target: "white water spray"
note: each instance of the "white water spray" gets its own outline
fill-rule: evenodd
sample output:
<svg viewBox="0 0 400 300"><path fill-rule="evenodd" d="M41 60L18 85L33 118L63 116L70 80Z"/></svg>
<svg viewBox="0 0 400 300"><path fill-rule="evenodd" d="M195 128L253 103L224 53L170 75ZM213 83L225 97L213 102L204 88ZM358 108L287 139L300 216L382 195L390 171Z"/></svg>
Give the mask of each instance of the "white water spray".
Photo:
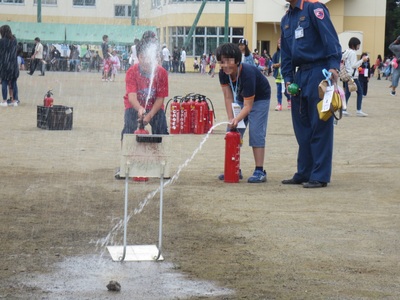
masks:
<svg viewBox="0 0 400 300"><path fill-rule="evenodd" d="M164 188L172 184L178 179L181 172L195 157L202 148L204 144L208 139L212 131L217 127L224 124L229 124L229 122L220 122L211 127L198 146L194 151L191 156L187 159L178 168L177 172L168 180L164 182L163 186ZM96 247L103 247L114 244L115 240L114 240L116 235L118 231L122 229L124 225L124 219L120 219L111 230L105 238L99 239L96 243ZM153 199L156 194L160 191L161 187L159 187L148 194L138 205L127 217L127 223L133 215L141 213L150 200Z"/></svg>
<svg viewBox="0 0 400 300"><path fill-rule="evenodd" d="M152 88L154 80L155 74L156 69L158 65L158 55L159 49L158 44L154 43L149 43L146 48L145 51L145 56L144 63L146 66L146 71L150 73L150 77L149 78L150 80L148 89L148 93L144 107L146 108L149 100L152 95Z"/></svg>

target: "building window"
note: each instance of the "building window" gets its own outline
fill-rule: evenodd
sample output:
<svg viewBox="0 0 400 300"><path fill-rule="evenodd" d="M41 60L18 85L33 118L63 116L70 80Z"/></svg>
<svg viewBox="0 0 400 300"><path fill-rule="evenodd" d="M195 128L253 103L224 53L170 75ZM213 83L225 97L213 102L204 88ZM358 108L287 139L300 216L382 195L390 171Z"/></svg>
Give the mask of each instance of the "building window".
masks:
<svg viewBox="0 0 400 300"><path fill-rule="evenodd" d="M153 9L160 8L161 6L161 0L151 0L151 8Z"/></svg>
<svg viewBox="0 0 400 300"><path fill-rule="evenodd" d="M188 56L200 56L204 54L215 53L215 49L221 44L224 43L224 27L196 27L191 39L188 44L186 51ZM190 30L190 27L169 27L170 48L176 47L179 49L183 46L186 40L188 34ZM243 38L244 28L229 27L228 42L232 42L234 43L238 42L240 38Z"/></svg>
<svg viewBox="0 0 400 300"><path fill-rule="evenodd" d="M19 4L24 4L25 2L25 0L0 0L0 3L4 3Z"/></svg>
<svg viewBox="0 0 400 300"><path fill-rule="evenodd" d="M57 0L42 0L41 3L43 5L57 5ZM34 5L37 5L37 1L39 0L34 0Z"/></svg>
<svg viewBox="0 0 400 300"><path fill-rule="evenodd" d="M73 0L73 5L76 6L95 6L96 4L96 0Z"/></svg>
<svg viewBox="0 0 400 300"><path fill-rule="evenodd" d="M132 6L130 5L115 5L115 17L123 17L128 18L126 17L131 17L132 10Z"/></svg>

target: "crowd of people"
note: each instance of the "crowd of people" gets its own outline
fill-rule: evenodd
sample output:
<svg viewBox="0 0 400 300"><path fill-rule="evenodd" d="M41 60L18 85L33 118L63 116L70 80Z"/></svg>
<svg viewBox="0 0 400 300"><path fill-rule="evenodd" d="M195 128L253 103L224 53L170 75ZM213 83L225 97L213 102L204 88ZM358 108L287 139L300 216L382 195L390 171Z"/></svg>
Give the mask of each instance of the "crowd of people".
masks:
<svg viewBox="0 0 400 300"><path fill-rule="evenodd" d="M389 48L393 55L384 59L380 54L372 65L368 52L363 52L359 58L357 54L362 42L356 37L352 37L348 43L348 49L342 49L327 8L324 3L293 0L286 0L289 4L288 12L281 20L281 36L277 43L277 48L272 57L265 51L259 56L257 48L251 53L247 40L242 38L236 43L226 43L221 45L212 53L194 58L193 70L214 77L217 63L221 65L218 75L224 99L229 126L227 130L238 130L243 138L247 125L249 134L249 145L252 149L255 165L252 175L248 179L248 183L259 183L267 181L267 173L264 169L264 161L268 115L271 97L271 90L267 77L272 75L276 85L276 111L281 111L284 97L291 112L293 129L298 144L297 169L292 177L281 182L286 185L301 185L305 188L317 188L326 187L330 181L332 170L333 136L334 125L333 118L321 119L316 108L320 98L318 86L322 80L326 79L337 87L339 83L339 70L342 63L345 67L345 71L357 87L356 116L363 117L369 116L362 109L362 102L368 93L368 84L371 78L376 75L378 80L391 80L391 95L395 97L400 75L400 69L397 59L400 55L400 36L391 43ZM168 95L168 73L186 73L186 54L185 47L174 47L172 54L164 43L161 48L154 32L146 31L141 38L134 41L130 51L129 64L125 77L126 89L124 100L125 109L124 124L121 136L125 133L132 133L137 129L140 122L145 125L150 124L153 134L168 134L167 121L163 110L164 100ZM19 105L17 80L20 70L24 68L24 61L20 54L22 50L8 25L2 25L0 29L0 74L3 100L0 106ZM101 47L102 67L102 81L113 81L121 66L121 61L115 48L108 46L108 36L104 35ZM46 64L44 49L39 37L35 37L28 74L32 76L38 67L41 76L45 76ZM80 55L78 46L70 45L69 70L79 71ZM56 47L50 47L50 64L56 64L60 54ZM349 81L343 81L346 104L349 102L352 92L349 87ZM100 54L89 51L88 58L99 61ZM241 111L237 114L233 113L232 104L240 105ZM349 112L345 109L342 114L349 116ZM237 128L242 121L246 126ZM307 25L304 20L312 20ZM224 179L224 173L218 179ZM243 178L241 171L238 177Z"/></svg>

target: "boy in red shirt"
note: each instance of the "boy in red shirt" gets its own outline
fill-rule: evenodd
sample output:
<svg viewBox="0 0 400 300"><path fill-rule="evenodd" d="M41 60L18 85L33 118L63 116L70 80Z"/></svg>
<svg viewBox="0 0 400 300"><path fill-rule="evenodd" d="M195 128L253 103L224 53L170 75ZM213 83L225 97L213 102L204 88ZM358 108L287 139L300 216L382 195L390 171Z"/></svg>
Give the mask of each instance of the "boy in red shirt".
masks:
<svg viewBox="0 0 400 300"><path fill-rule="evenodd" d="M168 134L167 122L164 111L164 98L168 96L168 72L158 64L157 53L158 55L158 46L156 42L148 42L145 40L141 40L136 48L139 63L134 65L129 68L126 74L126 93L124 97L125 112L124 119L124 127L121 134L121 140L124 133L133 133L138 127L138 121L143 121L144 125L150 124L152 129L152 134Z"/></svg>

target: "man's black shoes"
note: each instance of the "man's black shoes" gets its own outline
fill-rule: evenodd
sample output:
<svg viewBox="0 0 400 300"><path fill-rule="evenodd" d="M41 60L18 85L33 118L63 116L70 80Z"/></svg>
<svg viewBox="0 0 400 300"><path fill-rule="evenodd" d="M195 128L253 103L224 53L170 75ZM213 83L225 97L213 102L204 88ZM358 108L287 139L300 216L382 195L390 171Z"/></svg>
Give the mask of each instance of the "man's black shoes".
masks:
<svg viewBox="0 0 400 300"><path fill-rule="evenodd" d="M308 181L310 182L303 183L303 188L320 188L328 186L326 182L312 181Z"/></svg>
<svg viewBox="0 0 400 300"><path fill-rule="evenodd" d="M296 180L293 178L290 179L282 180L282 184L287 185L300 185L302 184L304 188L319 188L326 187L328 183L324 182L314 181L305 182L298 180Z"/></svg>
<svg viewBox="0 0 400 300"><path fill-rule="evenodd" d="M303 183L303 181L299 181L294 179L295 178L291 178L291 179L282 180L282 184L289 185L299 185Z"/></svg>

